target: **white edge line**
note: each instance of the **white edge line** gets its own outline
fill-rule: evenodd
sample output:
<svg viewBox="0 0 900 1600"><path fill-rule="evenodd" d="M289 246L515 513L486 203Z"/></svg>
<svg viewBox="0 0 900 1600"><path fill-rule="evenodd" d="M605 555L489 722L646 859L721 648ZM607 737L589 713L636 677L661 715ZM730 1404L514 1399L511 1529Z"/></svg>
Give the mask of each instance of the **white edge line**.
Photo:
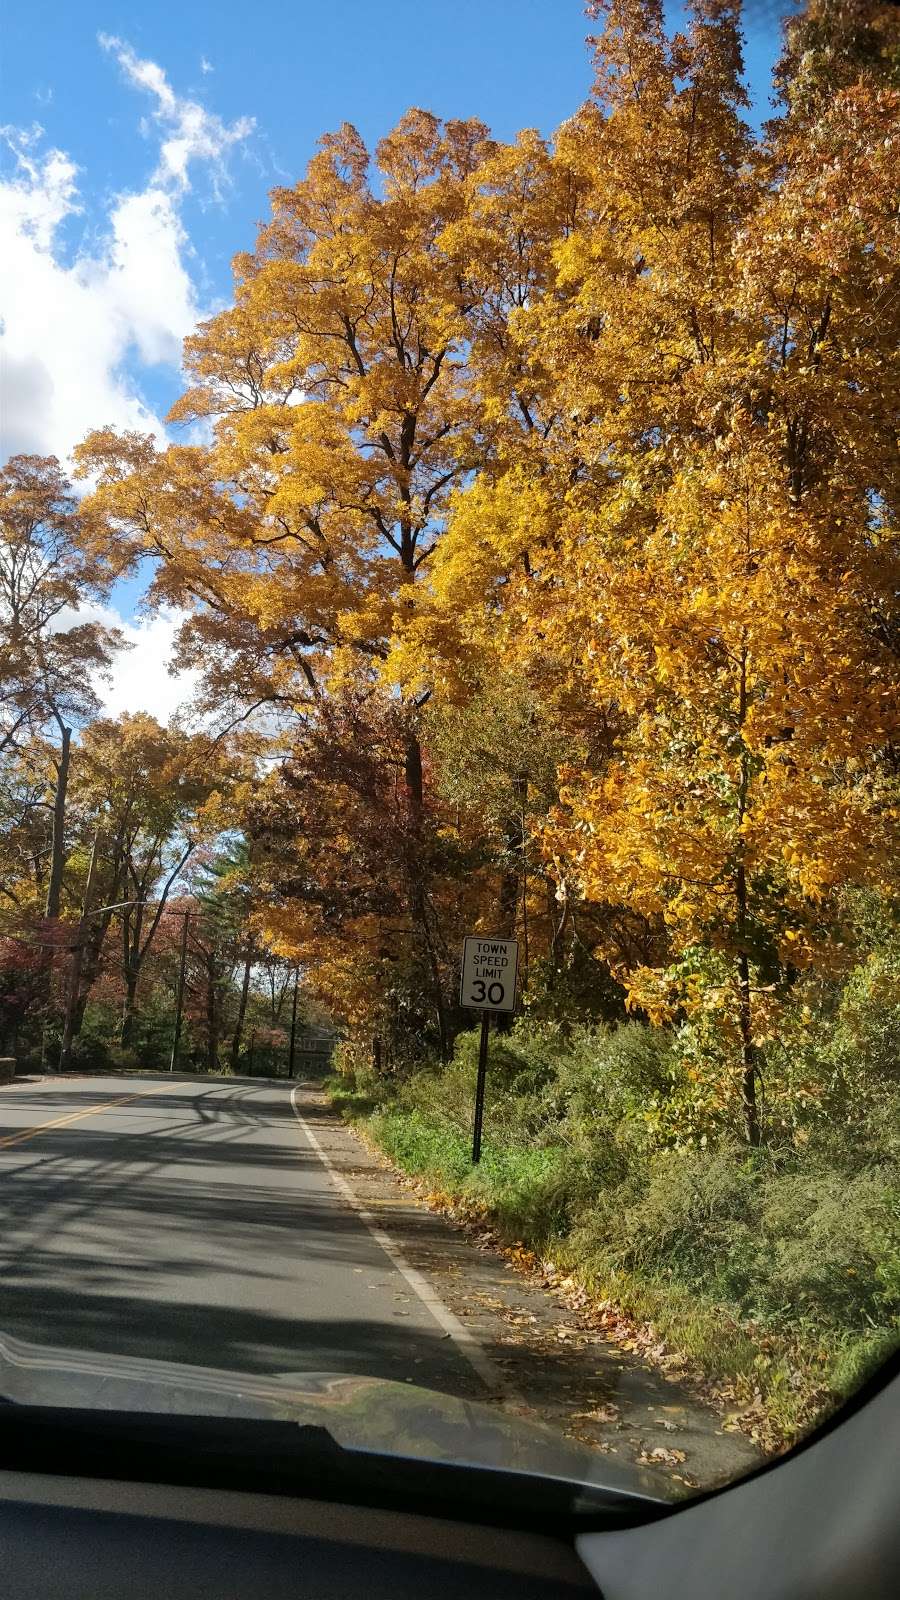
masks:
<svg viewBox="0 0 900 1600"><path fill-rule="evenodd" d="M507 1387L501 1370L487 1354L474 1334L457 1318L421 1273L407 1262L401 1250L359 1199L343 1175L335 1166L297 1107L296 1100L298 1085L291 1091L291 1105L300 1127L325 1168L331 1181L443 1330L454 1342L481 1380L494 1392L503 1392Z"/></svg>

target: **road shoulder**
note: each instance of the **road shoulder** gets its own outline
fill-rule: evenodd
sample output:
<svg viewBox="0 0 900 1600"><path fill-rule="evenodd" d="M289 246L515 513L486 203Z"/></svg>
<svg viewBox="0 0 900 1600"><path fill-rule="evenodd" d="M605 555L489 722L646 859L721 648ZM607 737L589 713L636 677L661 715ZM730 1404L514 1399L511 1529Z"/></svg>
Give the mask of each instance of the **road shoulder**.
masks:
<svg viewBox="0 0 900 1600"><path fill-rule="evenodd" d="M329 1165L422 1277L482 1350L499 1380L484 1396L493 1403L547 1423L621 1461L661 1467L687 1487L723 1482L760 1464L761 1454L745 1436L722 1425L727 1420L675 1377L645 1363L574 1308L567 1297L533 1281L516 1267L486 1230L475 1240L448 1216L436 1215L413 1186L346 1124L317 1086L301 1085L298 1105Z"/></svg>

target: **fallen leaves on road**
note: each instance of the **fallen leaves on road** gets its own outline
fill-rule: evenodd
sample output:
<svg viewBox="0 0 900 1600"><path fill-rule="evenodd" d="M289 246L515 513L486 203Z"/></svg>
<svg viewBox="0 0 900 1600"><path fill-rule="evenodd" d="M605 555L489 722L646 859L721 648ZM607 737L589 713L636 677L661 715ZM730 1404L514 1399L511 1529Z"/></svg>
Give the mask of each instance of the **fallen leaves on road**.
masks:
<svg viewBox="0 0 900 1600"><path fill-rule="evenodd" d="M675 1466L684 1463L687 1458L686 1451L660 1446L649 1449L643 1447L637 1457L638 1463L655 1466L663 1465L668 1466Z"/></svg>
<svg viewBox="0 0 900 1600"><path fill-rule="evenodd" d="M620 1422L620 1410L614 1403L596 1407L590 1410L573 1413L573 1420L588 1420L603 1424L614 1424Z"/></svg>

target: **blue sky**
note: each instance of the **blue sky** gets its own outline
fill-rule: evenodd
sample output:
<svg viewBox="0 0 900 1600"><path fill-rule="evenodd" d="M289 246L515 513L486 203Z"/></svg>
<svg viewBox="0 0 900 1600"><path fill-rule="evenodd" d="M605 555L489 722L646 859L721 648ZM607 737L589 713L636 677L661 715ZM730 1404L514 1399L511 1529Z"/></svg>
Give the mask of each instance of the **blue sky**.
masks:
<svg viewBox="0 0 900 1600"><path fill-rule="evenodd" d="M93 425L154 427L179 390L179 344L196 319L228 298L232 253L252 246L257 221L266 215L268 189L300 176L322 132L350 119L371 145L413 104L446 116L479 116L502 138L530 125L549 135L585 98L591 77L581 0L292 0L264 0L258 5L161 0L152 5L30 0L6 11L0 65L4 128L0 149L0 442L3 456L17 448L64 456ZM135 647L123 663L110 709L123 709L130 696L155 694L163 711L175 704L183 685L160 682L160 663L171 642L175 618L132 620L138 592L133 584L115 596ZM747 60L756 121L767 115L768 76L778 41L777 13L769 0L761 0L747 27Z"/></svg>

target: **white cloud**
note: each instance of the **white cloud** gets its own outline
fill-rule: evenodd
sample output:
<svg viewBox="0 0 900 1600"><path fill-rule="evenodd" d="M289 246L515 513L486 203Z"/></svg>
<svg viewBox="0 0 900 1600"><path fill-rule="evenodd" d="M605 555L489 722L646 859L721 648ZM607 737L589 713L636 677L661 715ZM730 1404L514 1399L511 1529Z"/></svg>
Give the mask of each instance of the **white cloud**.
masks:
<svg viewBox="0 0 900 1600"><path fill-rule="evenodd" d="M128 80L151 95L156 101L154 119L164 132L155 180L164 184L174 183L182 191L189 187L188 169L192 161L200 160L209 164L217 192L228 178L224 162L228 149L247 138L254 128L253 118L243 117L229 125L195 101L180 98L174 93L162 68L155 62L138 57L128 44L117 37L100 33L100 45L114 55Z"/></svg>
<svg viewBox="0 0 900 1600"><path fill-rule="evenodd" d="M124 712L147 711L164 724L191 699L198 687L200 675L195 669L170 675L167 667L173 653L176 634L186 614L170 609L165 609L131 623L110 623L122 628L131 650L121 652L115 664L112 685L98 686L106 715L117 716Z"/></svg>
<svg viewBox="0 0 900 1600"><path fill-rule="evenodd" d="M49 251L61 222L70 214L78 211L76 175L78 169L68 156L58 149L51 149L40 155L37 149L45 131L36 123L30 130L2 129L0 133L16 160L17 176L0 184L0 226L29 240L40 251Z"/></svg>
<svg viewBox="0 0 900 1600"><path fill-rule="evenodd" d="M201 72L205 75L213 73L215 69L212 63L203 55L200 62Z"/></svg>
<svg viewBox="0 0 900 1600"><path fill-rule="evenodd" d="M65 456L90 427L107 425L159 432L159 424L125 363L133 350L147 363L178 363L182 340L199 316L194 287L184 263L186 238L171 196L158 187L121 197L112 208L109 233L99 254L81 253L68 265L56 245L60 224L77 209L74 165L59 151L36 152L36 135L8 140L17 158L18 173L0 186L0 295L4 311L0 342L0 451L3 457L21 449Z"/></svg>
<svg viewBox="0 0 900 1600"><path fill-rule="evenodd" d="M153 95L159 142L157 167L144 187L114 196L106 211L101 242L82 246L69 259L62 233L64 223L83 210L78 169L68 154L45 144L42 128L0 130L15 159L15 171L0 182L0 459L21 450L65 456L89 428L108 425L158 432L162 431L131 367L137 363L178 365L182 341L203 313L188 265L192 254L179 209L191 186L191 167L204 166L218 195L225 185L227 153L248 136L253 123L243 118L229 126L195 102L178 96L158 64L138 58L126 43L104 38L104 47L113 52L130 82Z"/></svg>
<svg viewBox="0 0 900 1600"><path fill-rule="evenodd" d="M166 724L176 712L183 711L197 690L201 675L194 670L171 674L168 668L173 656L177 631L188 614L175 608L162 608L152 614L127 621L114 607L88 603L78 609L66 608L56 620L59 631L91 621L122 631L125 647L116 655L110 683L99 677L93 683L103 708L101 714L112 717L142 711L150 713L162 724Z"/></svg>

